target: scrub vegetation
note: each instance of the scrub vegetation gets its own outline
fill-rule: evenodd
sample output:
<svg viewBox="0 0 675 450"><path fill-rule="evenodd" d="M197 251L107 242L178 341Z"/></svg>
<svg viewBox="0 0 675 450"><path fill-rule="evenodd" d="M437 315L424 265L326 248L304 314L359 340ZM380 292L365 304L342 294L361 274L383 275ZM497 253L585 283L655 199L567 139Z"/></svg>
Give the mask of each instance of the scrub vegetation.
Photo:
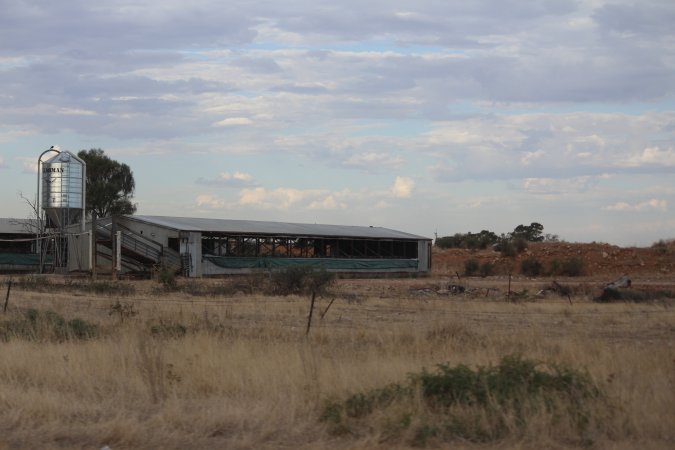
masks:
<svg viewBox="0 0 675 450"><path fill-rule="evenodd" d="M471 288L480 294L428 295L429 280L333 280L316 300L314 321L309 334L305 334L310 302L305 275L300 295L251 294L245 288L261 278L231 280L228 290L224 280L200 280L203 296L180 289L157 293L158 281L116 282L111 285L134 285L133 294L122 287L103 292L54 279L47 290L19 280L13 286L7 312L0 316L0 448L67 448L258 449L297 448L316 449L467 448L672 448L674 440L675 361L675 313L668 295L650 302L612 300L611 304L594 302L598 293L579 284L573 291L572 303L558 295L524 302L506 302L502 297L484 296L485 288L496 280L473 278ZM526 289L513 280L513 291ZM177 280L177 286L190 285L186 280Z"/></svg>

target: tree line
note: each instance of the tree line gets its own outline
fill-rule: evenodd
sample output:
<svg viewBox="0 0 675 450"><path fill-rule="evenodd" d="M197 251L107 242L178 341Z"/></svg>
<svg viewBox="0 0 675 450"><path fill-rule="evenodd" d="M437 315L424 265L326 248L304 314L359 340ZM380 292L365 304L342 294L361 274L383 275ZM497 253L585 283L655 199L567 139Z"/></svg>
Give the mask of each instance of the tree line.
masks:
<svg viewBox="0 0 675 450"><path fill-rule="evenodd" d="M484 249L491 247L498 251L504 251L505 248L515 246L515 251L523 251L519 248L524 244L523 250L528 242L558 241L558 235L544 234L544 227L539 223L533 222L529 225L520 224L512 232L497 234L493 231L483 230L477 233L456 233L451 236L438 237L435 241L435 246L442 248Z"/></svg>

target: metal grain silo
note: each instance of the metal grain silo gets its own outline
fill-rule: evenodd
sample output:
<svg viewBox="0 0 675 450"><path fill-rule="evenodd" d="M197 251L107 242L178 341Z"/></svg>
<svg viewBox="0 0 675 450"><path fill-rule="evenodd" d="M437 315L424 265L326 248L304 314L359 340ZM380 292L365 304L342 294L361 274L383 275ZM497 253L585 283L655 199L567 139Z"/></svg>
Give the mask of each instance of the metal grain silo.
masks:
<svg viewBox="0 0 675 450"><path fill-rule="evenodd" d="M41 164L42 192L42 207L45 211L53 226L57 228L62 228L82 220L85 206L85 162L68 151L63 151Z"/></svg>

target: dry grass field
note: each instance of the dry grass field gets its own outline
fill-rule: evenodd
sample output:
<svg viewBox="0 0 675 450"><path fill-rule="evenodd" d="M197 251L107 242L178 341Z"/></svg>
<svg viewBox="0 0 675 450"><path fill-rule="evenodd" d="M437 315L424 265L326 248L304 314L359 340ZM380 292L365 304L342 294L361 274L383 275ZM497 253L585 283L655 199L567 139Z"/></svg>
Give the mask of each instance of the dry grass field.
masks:
<svg viewBox="0 0 675 450"><path fill-rule="evenodd" d="M59 278L44 284L13 284L7 313L0 315L0 449L211 449L258 449L539 448L675 449L675 312L672 298L640 302L595 303L598 280L575 279L572 297L536 296L537 289L551 280L513 279L512 290L522 295L505 296L506 277L467 280L470 292L454 296L443 292L450 279L438 278L384 280L339 280L327 297L317 298L310 331L306 334L310 300L307 296L268 296L246 293L246 286L218 291L224 280L202 280L213 287L208 295L184 290L164 290L154 281L122 281L119 286L132 286L134 291L107 287L96 292L64 284ZM554 397L510 397L504 402L491 393L483 405L474 400L449 404L427 401L411 374L435 373L438 363L447 367L466 366L466 373L496 366L508 355L540 363L548 375L556 366L571 379L585 380L593 395L559 390ZM392 393L391 386L413 386L413 393L382 402L382 393ZM658 288L674 288L673 280L660 279ZM633 286L651 285L648 279L637 280ZM3 282L0 297L4 301L6 286Z"/></svg>

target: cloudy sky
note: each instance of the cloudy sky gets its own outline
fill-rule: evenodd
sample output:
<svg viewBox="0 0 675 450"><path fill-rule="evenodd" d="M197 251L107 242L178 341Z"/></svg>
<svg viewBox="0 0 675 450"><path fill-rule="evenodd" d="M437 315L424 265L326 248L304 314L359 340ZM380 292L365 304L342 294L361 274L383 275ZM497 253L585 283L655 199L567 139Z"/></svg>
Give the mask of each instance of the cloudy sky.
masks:
<svg viewBox="0 0 675 450"><path fill-rule="evenodd" d="M610 1L600 0L417 0L291 0L281 1L199 0L60 0L0 0L0 204L2 217L27 217L30 212L18 194L35 195L35 162L41 152L53 145L72 151L100 147L114 159L129 164L135 174L138 214L383 226L430 237L486 229L501 233L534 221L567 241L598 241L621 245L649 245L659 239L675 238L675 3L671 0Z"/></svg>

